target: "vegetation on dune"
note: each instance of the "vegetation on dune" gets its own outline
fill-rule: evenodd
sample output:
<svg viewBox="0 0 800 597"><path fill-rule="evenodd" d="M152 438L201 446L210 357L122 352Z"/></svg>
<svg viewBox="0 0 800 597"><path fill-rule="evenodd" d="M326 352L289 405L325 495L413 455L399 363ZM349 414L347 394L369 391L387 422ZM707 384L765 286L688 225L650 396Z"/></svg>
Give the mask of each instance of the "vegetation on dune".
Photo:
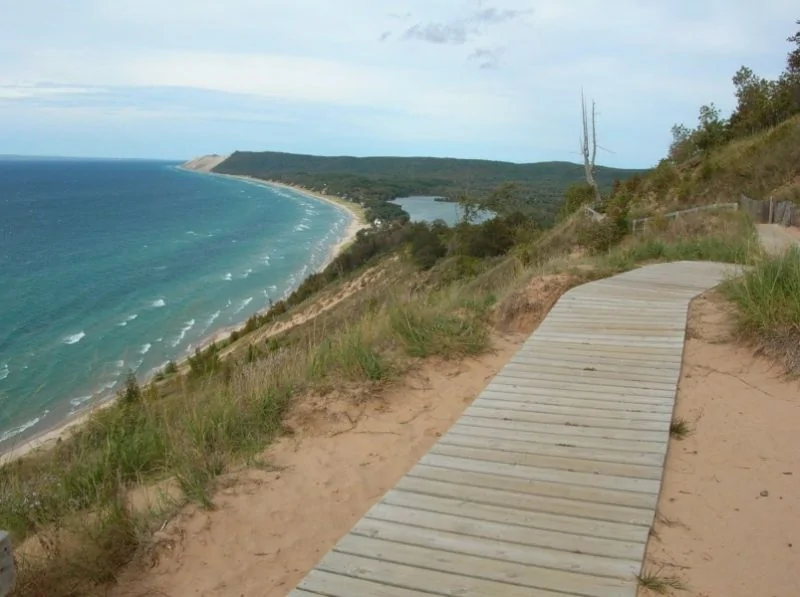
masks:
<svg viewBox="0 0 800 597"><path fill-rule="evenodd" d="M728 281L723 287L724 294L737 306L738 331L744 338L756 342L766 353L783 361L788 371L800 374L800 248L795 248L780 255L764 257L740 277Z"/></svg>

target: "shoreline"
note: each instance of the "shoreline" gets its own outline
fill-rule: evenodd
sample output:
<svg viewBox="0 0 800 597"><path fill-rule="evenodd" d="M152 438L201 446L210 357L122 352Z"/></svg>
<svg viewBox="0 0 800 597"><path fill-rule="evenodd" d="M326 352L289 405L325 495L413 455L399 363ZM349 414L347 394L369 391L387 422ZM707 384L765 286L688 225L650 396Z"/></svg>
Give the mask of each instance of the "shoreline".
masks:
<svg viewBox="0 0 800 597"><path fill-rule="evenodd" d="M61 440L66 439L73 430L87 423L96 412L111 406L116 403L116 394L106 397L100 396L86 407L16 443L10 442L8 449L0 449L0 467L35 451L45 451L51 448ZM269 181L248 176L221 174L179 167L183 171L232 178L251 183L285 188L315 200L328 203L347 213L350 217L350 221L343 235L331 248L324 262L314 273L322 272L333 260L355 241L358 231L369 227L361 207L346 201L289 184ZM235 332L242 330L246 324L246 320L238 324L222 328L204 338L198 343L197 348L203 350L214 342L220 342L228 339ZM141 380L141 386L151 382L156 373L154 370ZM174 361L180 370L187 364L189 356ZM262 314L270 309L264 308L255 313Z"/></svg>

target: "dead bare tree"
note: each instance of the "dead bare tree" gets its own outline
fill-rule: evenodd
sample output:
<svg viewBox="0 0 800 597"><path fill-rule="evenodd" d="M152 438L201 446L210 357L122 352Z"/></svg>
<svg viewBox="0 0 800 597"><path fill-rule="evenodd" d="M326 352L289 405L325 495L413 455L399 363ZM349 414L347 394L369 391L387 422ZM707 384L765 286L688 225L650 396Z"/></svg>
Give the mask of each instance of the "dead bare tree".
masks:
<svg viewBox="0 0 800 597"><path fill-rule="evenodd" d="M596 171L595 162L597 150L596 127L596 113L594 100L592 101L591 110L591 134L590 136L586 100L582 90L582 118L583 132L580 140L581 150L584 160L585 173L587 184L591 186L594 192L596 202L599 203L601 199L600 191L594 176Z"/></svg>

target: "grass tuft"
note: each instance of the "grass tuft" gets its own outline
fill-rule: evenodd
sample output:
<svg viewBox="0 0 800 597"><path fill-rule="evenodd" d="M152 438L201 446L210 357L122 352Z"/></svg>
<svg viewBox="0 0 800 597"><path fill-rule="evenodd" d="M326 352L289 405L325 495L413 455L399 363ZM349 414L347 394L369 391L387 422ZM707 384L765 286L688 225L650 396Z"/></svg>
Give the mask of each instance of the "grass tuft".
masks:
<svg viewBox="0 0 800 597"><path fill-rule="evenodd" d="M685 439L689 435L691 431L688 423L683 417L678 417L671 422L670 427L670 436L676 439L681 440Z"/></svg>
<svg viewBox="0 0 800 597"><path fill-rule="evenodd" d="M487 349L489 337L486 327L471 309L481 309L482 305L469 305L454 313L447 313L428 305L407 304L394 306L390 311L389 317L393 333L400 342L409 356L422 358L430 356L457 356L477 354Z"/></svg>
<svg viewBox="0 0 800 597"><path fill-rule="evenodd" d="M666 594L671 590L676 590L683 591L688 590L686 586L679 578L672 576L661 576L660 571L655 573L650 573L646 572L637 576L638 583L642 587L650 590L658 594Z"/></svg>
<svg viewBox="0 0 800 597"><path fill-rule="evenodd" d="M800 295L800 247L788 251L781 255L764 257L740 277L730 280L723 285L722 292L737 306L737 325L740 335L759 344L767 353L781 358L789 372L800 373Z"/></svg>

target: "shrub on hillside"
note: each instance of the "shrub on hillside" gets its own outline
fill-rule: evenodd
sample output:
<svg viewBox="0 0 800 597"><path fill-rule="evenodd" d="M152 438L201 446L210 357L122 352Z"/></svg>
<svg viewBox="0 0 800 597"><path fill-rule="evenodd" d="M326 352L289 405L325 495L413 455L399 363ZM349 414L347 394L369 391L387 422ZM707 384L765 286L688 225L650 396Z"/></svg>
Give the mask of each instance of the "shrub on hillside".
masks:
<svg viewBox="0 0 800 597"><path fill-rule="evenodd" d="M409 225L408 233L410 237L409 250L409 254L416 265L422 269L429 269L435 265L438 260L446 255L447 249L440 235L432 227L425 223L420 222Z"/></svg>
<svg viewBox="0 0 800 597"><path fill-rule="evenodd" d="M613 218L609 216L602 221L589 221L588 219L580 224L576 231L576 242L590 253L596 254L604 253L621 242L627 233L627 222L621 218Z"/></svg>

